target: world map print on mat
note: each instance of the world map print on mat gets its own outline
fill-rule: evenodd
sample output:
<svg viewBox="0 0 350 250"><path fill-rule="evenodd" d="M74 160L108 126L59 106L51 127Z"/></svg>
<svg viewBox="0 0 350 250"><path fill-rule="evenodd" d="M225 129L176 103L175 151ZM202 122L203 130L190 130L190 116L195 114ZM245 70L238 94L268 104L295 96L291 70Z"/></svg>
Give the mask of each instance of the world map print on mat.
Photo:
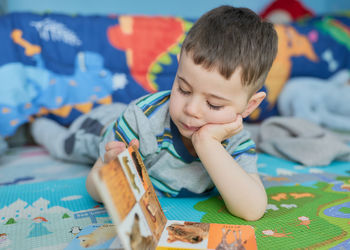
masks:
<svg viewBox="0 0 350 250"><path fill-rule="evenodd" d="M250 225L254 227L258 249L348 249L350 242L349 238L350 230L350 164L346 162L335 162L328 166L320 167L303 167L295 163L264 154L259 154L259 172L267 191L268 199L268 206L264 216L260 220L251 222L245 221L229 214L220 196L216 195L208 197L188 198L182 198L176 199L161 197L160 202L168 219L181 219L199 222L221 223Z"/></svg>
<svg viewBox="0 0 350 250"><path fill-rule="evenodd" d="M217 194L210 196L186 198L175 198L160 197L159 201L168 220L183 220L197 222L204 222L243 225L250 225L254 227L258 249L303 249L307 248L328 249L347 249L349 245L350 223L350 182L349 163L343 162L333 162L330 166L318 167L304 167L288 161L264 154L260 154L258 162L259 172L267 191L268 197L268 207L264 216L259 221L247 222L229 214L224 205L223 201ZM80 244L75 237L79 234L84 234L83 229L87 230L111 223L110 217L102 206L91 199L85 190L85 178L78 178L26 184L5 185L0 188L0 240L0 247L16 249L50 249L50 247L62 249L71 244Z"/></svg>

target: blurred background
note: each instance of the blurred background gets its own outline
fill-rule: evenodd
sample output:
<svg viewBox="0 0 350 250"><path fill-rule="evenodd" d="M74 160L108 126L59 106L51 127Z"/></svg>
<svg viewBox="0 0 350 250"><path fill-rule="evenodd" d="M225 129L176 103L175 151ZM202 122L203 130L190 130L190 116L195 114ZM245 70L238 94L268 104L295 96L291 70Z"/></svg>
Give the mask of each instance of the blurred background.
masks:
<svg viewBox="0 0 350 250"><path fill-rule="evenodd" d="M202 14L212 8L222 4L229 4L243 7L247 7L257 12L261 12L272 0L196 0L178 0L174 1L154 0L142 1L144 0L127 0L129 1L116 0L65 0L1 0L0 5L1 13L12 12L22 12L26 11L35 12L56 12L70 14L129 14L164 15L177 15L189 18L197 18ZM301 2L315 13L319 14L323 14L327 12L334 12L342 10L350 9L350 1L346 0L302 0ZM288 5L290 1L284 0L285 4Z"/></svg>

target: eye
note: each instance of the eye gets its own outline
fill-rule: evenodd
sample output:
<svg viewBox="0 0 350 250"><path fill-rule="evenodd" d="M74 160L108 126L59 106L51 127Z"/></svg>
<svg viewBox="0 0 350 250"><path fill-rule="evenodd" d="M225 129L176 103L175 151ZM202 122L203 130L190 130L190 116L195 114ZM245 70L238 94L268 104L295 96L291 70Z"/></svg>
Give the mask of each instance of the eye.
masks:
<svg viewBox="0 0 350 250"><path fill-rule="evenodd" d="M179 92L184 95L188 95L192 92L188 91L183 90L179 85L178 90Z"/></svg>
<svg viewBox="0 0 350 250"><path fill-rule="evenodd" d="M207 105L208 105L210 109L217 110L219 110L223 108L223 106L212 105L212 104L207 101Z"/></svg>

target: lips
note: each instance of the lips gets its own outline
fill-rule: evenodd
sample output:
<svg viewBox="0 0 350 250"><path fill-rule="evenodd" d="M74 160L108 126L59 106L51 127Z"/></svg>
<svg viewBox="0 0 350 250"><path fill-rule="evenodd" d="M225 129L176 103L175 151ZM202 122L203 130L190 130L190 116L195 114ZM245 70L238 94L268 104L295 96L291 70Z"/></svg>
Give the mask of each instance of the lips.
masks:
<svg viewBox="0 0 350 250"><path fill-rule="evenodd" d="M181 123L182 127L186 130L193 131L194 132L198 130L199 130L200 127L189 126L183 123Z"/></svg>

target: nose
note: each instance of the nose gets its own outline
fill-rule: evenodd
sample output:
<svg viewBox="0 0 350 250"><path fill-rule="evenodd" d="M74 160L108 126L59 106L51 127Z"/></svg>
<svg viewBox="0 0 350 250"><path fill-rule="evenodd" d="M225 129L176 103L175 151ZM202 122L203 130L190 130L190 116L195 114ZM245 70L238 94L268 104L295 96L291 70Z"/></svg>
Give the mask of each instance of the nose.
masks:
<svg viewBox="0 0 350 250"><path fill-rule="evenodd" d="M200 104L198 100L195 99L197 98L189 98L186 103L184 107L184 111L186 115L198 118L200 115Z"/></svg>

